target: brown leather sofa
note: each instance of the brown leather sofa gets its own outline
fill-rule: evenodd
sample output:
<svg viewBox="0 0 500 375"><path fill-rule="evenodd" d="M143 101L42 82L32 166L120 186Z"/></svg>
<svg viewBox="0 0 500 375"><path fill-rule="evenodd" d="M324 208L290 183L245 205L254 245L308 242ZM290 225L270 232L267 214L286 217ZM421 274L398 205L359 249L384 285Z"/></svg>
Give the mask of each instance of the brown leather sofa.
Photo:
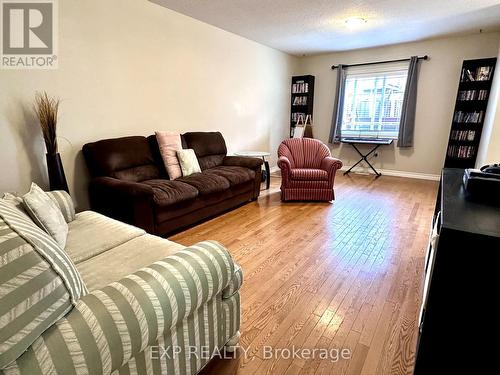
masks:
<svg viewBox="0 0 500 375"><path fill-rule="evenodd" d="M191 132L181 135L183 148L194 149L203 172L169 181L154 134L148 137L136 136L102 140L84 145L83 153L92 177L89 186L90 203L93 210L144 229L151 234L164 235L221 213L258 197L260 192L262 159L227 156L227 148L222 134L218 132Z"/></svg>

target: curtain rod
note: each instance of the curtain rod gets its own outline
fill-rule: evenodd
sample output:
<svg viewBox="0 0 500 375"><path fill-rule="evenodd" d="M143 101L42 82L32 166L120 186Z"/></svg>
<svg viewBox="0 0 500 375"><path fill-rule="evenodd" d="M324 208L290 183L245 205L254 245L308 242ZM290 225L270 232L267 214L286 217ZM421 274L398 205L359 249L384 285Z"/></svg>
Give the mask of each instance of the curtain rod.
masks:
<svg viewBox="0 0 500 375"><path fill-rule="evenodd" d="M410 57L405 59L387 60L383 61L373 62L364 63L348 64L342 65L345 67L363 66L370 65L381 64L390 63L401 62L410 61ZM425 56L418 56L418 60L428 60L428 55L423 55ZM336 69L340 65L332 65L331 69Z"/></svg>

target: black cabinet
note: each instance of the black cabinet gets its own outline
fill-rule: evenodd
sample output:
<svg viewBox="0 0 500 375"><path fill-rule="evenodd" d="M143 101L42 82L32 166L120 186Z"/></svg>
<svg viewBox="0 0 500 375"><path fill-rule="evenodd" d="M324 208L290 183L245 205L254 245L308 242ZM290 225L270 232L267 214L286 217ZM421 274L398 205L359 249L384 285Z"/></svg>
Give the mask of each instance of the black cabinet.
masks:
<svg viewBox="0 0 500 375"><path fill-rule="evenodd" d="M419 333L415 371L417 375L446 373L448 374L481 373L480 368L496 368L497 346L487 339L490 334L495 341L499 323L499 314L497 306L500 287L499 279L500 271L500 207L479 202L467 198L462 181L464 169L444 169L442 174L441 189L438 199L436 214L433 221L433 230L425 262L425 279L422 304L419 319ZM464 370L473 365L474 373ZM444 368L446 372L437 371Z"/></svg>

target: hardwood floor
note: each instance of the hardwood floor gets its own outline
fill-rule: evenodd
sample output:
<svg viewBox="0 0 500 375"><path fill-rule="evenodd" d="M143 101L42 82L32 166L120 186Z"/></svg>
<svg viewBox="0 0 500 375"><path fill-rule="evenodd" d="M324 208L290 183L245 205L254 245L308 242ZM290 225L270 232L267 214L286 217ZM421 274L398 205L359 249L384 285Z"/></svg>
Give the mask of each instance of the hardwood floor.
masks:
<svg viewBox="0 0 500 375"><path fill-rule="evenodd" d="M372 176L352 175L345 177L339 174L336 181L336 199L335 203L280 203L279 178L272 177L271 191L263 191L259 200L174 236L169 239L188 245L207 239L215 239L227 246L234 258L243 268L245 277L242 289L242 330L241 345L247 353L240 349L234 359L213 359L202 374L381 374L411 374L414 360L424 258L437 189L437 182L383 176L375 180ZM325 348L348 349L352 352L349 360L282 358L265 359L264 346L276 348Z"/></svg>

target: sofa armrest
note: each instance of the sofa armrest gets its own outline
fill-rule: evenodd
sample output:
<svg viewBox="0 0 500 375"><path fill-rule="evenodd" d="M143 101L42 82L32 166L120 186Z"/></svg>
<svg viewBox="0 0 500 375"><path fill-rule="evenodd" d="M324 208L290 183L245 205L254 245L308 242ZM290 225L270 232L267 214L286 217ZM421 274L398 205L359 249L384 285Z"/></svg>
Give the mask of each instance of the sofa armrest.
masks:
<svg viewBox="0 0 500 375"><path fill-rule="evenodd" d="M38 367L38 360L43 359L45 364L50 362L57 369L65 369L68 363L78 364L78 373L107 375L113 373L132 358L162 337L169 334L176 325L196 312L203 305L222 294L223 289L227 287L235 271L233 260L228 252L221 244L211 241L204 241L189 247L163 259L99 290L94 291L80 299L72 311L42 334L28 350L31 354L21 356L14 364L24 373L29 373L28 369Z"/></svg>
<svg viewBox="0 0 500 375"><path fill-rule="evenodd" d="M231 298L234 294L238 292L242 285L243 281L243 272L240 266L236 263L234 265L234 272L232 277L228 285L223 291L222 298L225 299Z"/></svg>
<svg viewBox="0 0 500 375"><path fill-rule="evenodd" d="M254 186L252 199L257 199L260 194L260 187L262 180L262 168L263 160L260 158L249 157L231 156L225 156L223 160L223 166L233 166L244 167L253 170L255 174Z"/></svg>
<svg viewBox="0 0 500 375"><path fill-rule="evenodd" d="M91 180L91 186L98 189L103 193L114 194L118 194L122 196L133 197L144 197L153 196L153 191L152 187L148 185L135 182L120 180L115 178L107 177L98 177Z"/></svg>
<svg viewBox="0 0 500 375"><path fill-rule="evenodd" d="M343 164L342 161L336 158L330 157L325 157L321 162L320 169L324 170L329 173L328 174L330 183L333 183L336 171L341 168L342 168Z"/></svg>
<svg viewBox="0 0 500 375"><path fill-rule="evenodd" d="M155 229L153 207L153 190L151 186L135 182L121 180L109 177L99 177L91 180L89 188L89 196L92 209L107 216L114 218L139 227L153 234Z"/></svg>
<svg viewBox="0 0 500 375"><path fill-rule="evenodd" d="M263 160L259 158L249 157L230 156L226 156L223 160L223 165L228 166L234 166L245 167L251 169L256 169L261 167L263 163Z"/></svg>
<svg viewBox="0 0 500 375"><path fill-rule="evenodd" d="M290 161L287 157L283 156L280 156L278 160L277 164L281 171L282 178L282 182L283 186L287 186L290 180L291 169L292 169Z"/></svg>

